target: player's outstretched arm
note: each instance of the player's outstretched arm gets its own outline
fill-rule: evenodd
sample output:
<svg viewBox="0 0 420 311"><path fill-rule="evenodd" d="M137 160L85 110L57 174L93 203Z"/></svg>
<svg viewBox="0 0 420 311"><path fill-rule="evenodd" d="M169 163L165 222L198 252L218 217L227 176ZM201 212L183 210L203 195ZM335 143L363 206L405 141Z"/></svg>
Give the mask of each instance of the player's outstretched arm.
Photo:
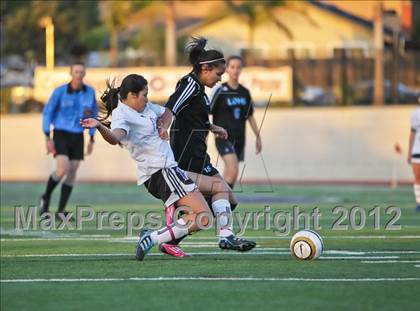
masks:
<svg viewBox="0 0 420 311"><path fill-rule="evenodd" d="M253 115L251 115L248 119L249 122L254 133L256 137L256 153L258 154L261 152L262 148L262 143L260 135L260 132L255 119Z"/></svg>
<svg viewBox="0 0 420 311"><path fill-rule="evenodd" d="M126 134L125 130L121 129L115 129L111 131L100 122L98 120L91 118L87 118L89 119L84 119L80 120L80 124L85 128L97 128L101 135L109 144L114 145L120 144L120 142L126 135Z"/></svg>
<svg viewBox="0 0 420 311"><path fill-rule="evenodd" d="M171 111L167 108L165 108L165 110L163 114L158 118L157 123L157 124L159 135L162 139L167 140L169 139L169 135L168 130L171 125L173 119L173 115Z"/></svg>
<svg viewBox="0 0 420 311"><path fill-rule="evenodd" d="M219 138L226 139L228 138L228 134L226 130L222 127L212 124L210 124L209 129L215 136Z"/></svg>
<svg viewBox="0 0 420 311"><path fill-rule="evenodd" d="M167 108L165 108L165 110L163 114L158 118L158 126L160 126L167 130L170 126L172 122L173 118L173 113Z"/></svg>

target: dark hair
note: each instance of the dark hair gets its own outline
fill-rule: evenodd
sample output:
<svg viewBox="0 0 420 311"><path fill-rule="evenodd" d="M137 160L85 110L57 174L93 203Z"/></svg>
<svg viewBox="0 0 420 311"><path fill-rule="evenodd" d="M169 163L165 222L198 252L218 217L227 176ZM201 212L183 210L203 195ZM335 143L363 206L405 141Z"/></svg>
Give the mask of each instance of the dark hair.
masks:
<svg viewBox="0 0 420 311"><path fill-rule="evenodd" d="M100 98L105 107L102 107L106 115L102 118L99 119L103 124L109 127L111 122L105 120L111 115L113 110L117 107L119 99L126 99L129 92L135 93L136 94L145 89L148 83L146 79L143 76L135 74L130 74L125 77L122 81L120 87L114 88L115 79L111 81L107 79L107 88L104 92Z"/></svg>
<svg viewBox="0 0 420 311"><path fill-rule="evenodd" d="M75 61L77 62L72 62L70 66L70 70L72 70L74 66L79 66L77 65L81 66L86 67L84 63L79 61Z"/></svg>
<svg viewBox="0 0 420 311"><path fill-rule="evenodd" d="M197 75L201 70L202 65L207 64L210 68L218 66L220 64L226 64L223 53L217 50L213 49L205 50L205 47L207 43L207 39L202 37L192 37L192 41L187 44L185 50L187 54L188 52L189 58L189 63L193 66L193 70Z"/></svg>
<svg viewBox="0 0 420 311"><path fill-rule="evenodd" d="M235 60L239 60L241 63L242 68L244 66L244 62L242 57L237 55L233 55L228 58L226 63L227 63L228 66L230 62L230 61Z"/></svg>

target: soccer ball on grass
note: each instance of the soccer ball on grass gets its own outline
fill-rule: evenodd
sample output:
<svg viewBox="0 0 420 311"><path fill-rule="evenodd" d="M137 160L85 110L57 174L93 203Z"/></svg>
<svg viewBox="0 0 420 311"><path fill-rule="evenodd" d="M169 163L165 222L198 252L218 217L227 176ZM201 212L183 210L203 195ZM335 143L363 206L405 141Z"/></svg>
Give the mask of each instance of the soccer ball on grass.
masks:
<svg viewBox="0 0 420 311"><path fill-rule="evenodd" d="M296 258L300 260L313 260L318 258L322 254L324 247L323 241L320 235L314 231L310 230L303 230L296 233L292 238L290 244L290 248L292 255Z"/></svg>

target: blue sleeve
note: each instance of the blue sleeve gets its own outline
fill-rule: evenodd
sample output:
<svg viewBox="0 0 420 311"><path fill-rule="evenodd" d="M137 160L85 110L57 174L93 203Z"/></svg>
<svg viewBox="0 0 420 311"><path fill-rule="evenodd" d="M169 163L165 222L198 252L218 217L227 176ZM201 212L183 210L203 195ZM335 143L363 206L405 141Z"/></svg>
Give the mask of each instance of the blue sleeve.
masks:
<svg viewBox="0 0 420 311"><path fill-rule="evenodd" d="M95 92L93 89L92 102L92 118L97 118L98 114L98 106L96 101ZM95 134L97 128L90 128L89 130L89 134L92 139Z"/></svg>
<svg viewBox="0 0 420 311"><path fill-rule="evenodd" d="M61 98L61 92L59 88L55 89L49 100L45 106L43 110L43 118L42 125L43 131L46 136L49 136L50 132L50 127L53 122L57 108L59 104L60 96Z"/></svg>

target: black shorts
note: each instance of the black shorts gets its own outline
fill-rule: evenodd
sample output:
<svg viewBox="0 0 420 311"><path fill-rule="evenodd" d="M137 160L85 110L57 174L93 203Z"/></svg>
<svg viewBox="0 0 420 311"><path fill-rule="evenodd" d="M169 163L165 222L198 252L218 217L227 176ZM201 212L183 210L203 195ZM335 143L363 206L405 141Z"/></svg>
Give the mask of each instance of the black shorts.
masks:
<svg viewBox="0 0 420 311"><path fill-rule="evenodd" d="M151 176L144 184L148 191L156 198L162 200L167 207L184 197L189 193L194 191L197 187L195 183L187 176L185 172L178 167L172 167L170 168L164 168L158 171Z"/></svg>
<svg viewBox="0 0 420 311"><path fill-rule="evenodd" d="M240 162L244 161L244 154L245 140L240 138L233 137L232 139L226 139L216 138L215 142L218 152L222 157L223 155L236 153L237 157Z"/></svg>
<svg viewBox="0 0 420 311"><path fill-rule="evenodd" d="M207 153L203 158L193 157L184 157L184 160L182 160L178 161L178 163L179 167L186 171L188 171L207 176L213 176L219 173L217 169L213 167L213 166L210 161L210 157Z"/></svg>
<svg viewBox="0 0 420 311"><path fill-rule="evenodd" d="M73 133L65 131L59 130L54 130L53 138L54 144L56 151L56 155L67 155L70 160L83 160L84 156L84 138L83 133Z"/></svg>

